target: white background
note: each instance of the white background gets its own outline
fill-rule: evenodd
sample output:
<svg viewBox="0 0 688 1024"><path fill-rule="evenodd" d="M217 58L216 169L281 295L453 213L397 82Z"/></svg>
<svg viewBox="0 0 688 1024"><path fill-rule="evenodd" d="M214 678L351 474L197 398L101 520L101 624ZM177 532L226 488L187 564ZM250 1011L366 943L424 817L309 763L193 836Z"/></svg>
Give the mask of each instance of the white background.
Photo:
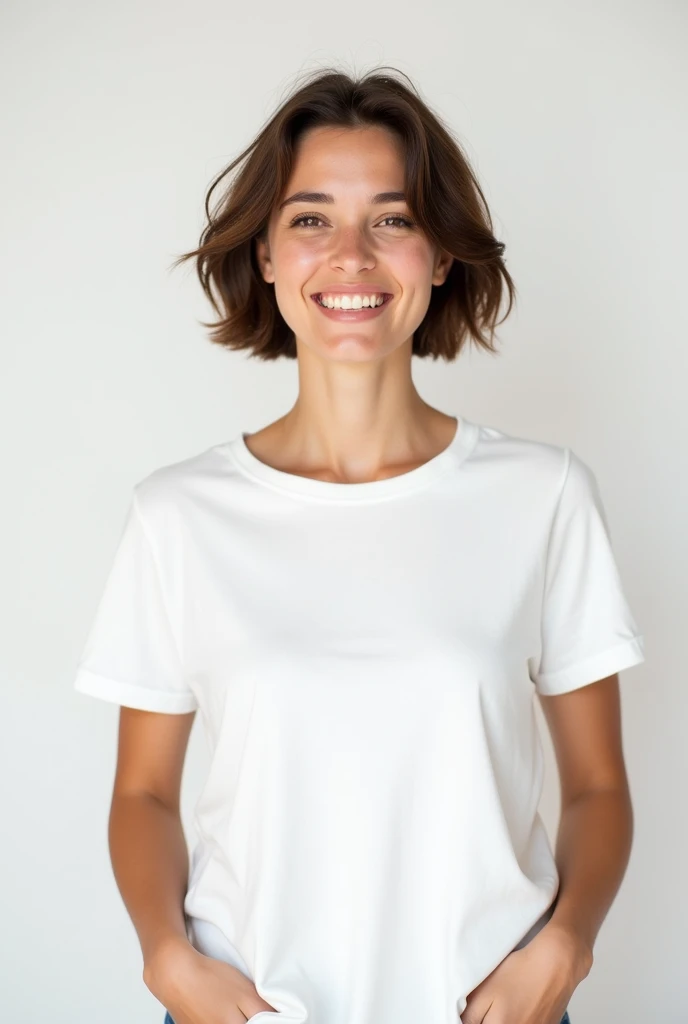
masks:
<svg viewBox="0 0 688 1024"><path fill-rule="evenodd" d="M0 967L3 1017L19 1024L162 1024L165 1011L144 986L138 941L114 882L107 847L107 820L115 760L118 707L72 691L73 674L118 540L132 485L153 469L270 422L291 407L297 388L295 363L265 364L211 345L198 321L211 317L191 266L169 273L172 258L197 244L205 190L212 177L246 145L286 95L299 72L331 64L358 73L389 63L410 74L426 100L459 134L482 183L519 292L518 308L499 330L499 357L467 349L455 365L413 363L421 395L443 410L515 433L571 446L597 473L626 590L646 643L646 664L621 673L625 747L636 817L633 854L623 885L596 941L594 968L570 1001L571 1024L677 1024L688 1020L686 981L686 676L681 637L686 635L687 304L686 299L686 55L688 11L680 2L526 2L320 3L92 1L7 3L2 16L2 430L3 447L1 660L2 916ZM182 808L190 844L192 807L206 768L205 742L196 720L187 759ZM545 733L549 776L541 810L554 840L559 802L552 750Z"/></svg>

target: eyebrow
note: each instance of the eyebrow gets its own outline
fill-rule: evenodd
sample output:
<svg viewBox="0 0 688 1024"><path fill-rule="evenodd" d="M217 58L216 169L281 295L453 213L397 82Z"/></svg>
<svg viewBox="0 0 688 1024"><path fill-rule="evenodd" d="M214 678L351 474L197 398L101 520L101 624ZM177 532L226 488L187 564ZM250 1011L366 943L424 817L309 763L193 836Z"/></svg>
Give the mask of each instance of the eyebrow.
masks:
<svg viewBox="0 0 688 1024"><path fill-rule="evenodd" d="M280 203L278 209L281 210L289 204L302 202L307 203L314 203L333 204L335 200L332 194L317 192L300 191L294 194ZM368 202L371 204L381 204L395 202L405 202L406 198L405 193L398 191L389 191L387 192L382 192L368 196Z"/></svg>

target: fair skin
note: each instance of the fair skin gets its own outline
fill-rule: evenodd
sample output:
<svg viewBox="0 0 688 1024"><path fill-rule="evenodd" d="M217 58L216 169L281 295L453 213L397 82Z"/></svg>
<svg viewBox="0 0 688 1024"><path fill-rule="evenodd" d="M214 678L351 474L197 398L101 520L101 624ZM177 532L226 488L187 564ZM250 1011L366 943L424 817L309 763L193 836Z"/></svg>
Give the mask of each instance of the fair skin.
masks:
<svg viewBox="0 0 688 1024"><path fill-rule="evenodd" d="M317 129L302 139L283 200L302 192L329 194L331 202L311 196L272 211L266 240L256 246L261 273L275 288L276 301L297 339L299 398L287 414L249 437L248 444L259 459L283 471L341 483L376 480L406 472L438 454L451 442L457 421L428 405L416 392L411 373L412 335L425 314L433 286L443 283L452 262L416 228L388 218L412 216L402 198L372 204L374 194L404 191L402 154L396 139L382 128L359 130ZM524 949L513 951L470 993L461 1024L558 1024L575 988L590 972L594 941L621 882L630 854L633 818L622 750L618 677L614 675L565 694L539 698L555 750L561 785L561 815L555 853L561 881L553 918ZM251 980L229 965L199 953L187 940L182 910L189 860L178 810L182 768L194 714L168 715L121 708L117 771L110 820L110 846L116 879L142 945L145 983L180 1024L241 1024L262 1010L275 1009L258 995ZM313 303L312 294L359 282L364 293L376 287L392 297L376 317L364 320L330 319ZM294 227L293 219L308 214L312 217Z"/></svg>
<svg viewBox="0 0 688 1024"><path fill-rule="evenodd" d="M425 315L433 286L443 284L453 259L437 249L419 229L389 218L412 218L406 201L369 202L372 195L404 191L402 155L397 141L383 129L346 130L323 127L302 138L284 199L301 192L330 194L333 203L303 199L274 210L268 226L268 240L257 244L257 257L264 279L273 285L281 313L295 334L298 360L299 396L288 414L249 437L249 447L259 459L290 472L341 483L373 480L405 472L427 461L448 445L456 429L456 420L429 406L418 394L411 375L412 336ZM363 322L334 321L326 318L310 296L323 290L332 295L342 284L353 284L359 291L384 290L393 296L380 316ZM311 213L305 224L292 222Z"/></svg>

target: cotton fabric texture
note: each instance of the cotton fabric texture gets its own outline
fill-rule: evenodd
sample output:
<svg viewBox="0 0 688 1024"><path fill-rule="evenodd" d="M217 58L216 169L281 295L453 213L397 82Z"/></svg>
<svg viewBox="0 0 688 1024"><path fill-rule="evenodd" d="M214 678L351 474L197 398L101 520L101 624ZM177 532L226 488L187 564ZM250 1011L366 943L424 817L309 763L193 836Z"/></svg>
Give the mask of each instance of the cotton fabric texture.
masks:
<svg viewBox="0 0 688 1024"><path fill-rule="evenodd" d="M643 640L624 593L596 478L589 466L568 447L518 437L462 417L451 445L427 463L403 474L371 482L342 484L297 476L264 464L249 450L244 434L154 471L134 485L126 520L76 675L75 689L117 704L171 714L199 711L212 758L194 814L196 836L184 906L189 940L199 951L240 968L275 1009L249 1018L259 1024L416 1024L456 1024L471 991L514 949L523 947L550 919L559 882L551 845L537 809L545 768L533 698L567 692L644 661Z"/></svg>

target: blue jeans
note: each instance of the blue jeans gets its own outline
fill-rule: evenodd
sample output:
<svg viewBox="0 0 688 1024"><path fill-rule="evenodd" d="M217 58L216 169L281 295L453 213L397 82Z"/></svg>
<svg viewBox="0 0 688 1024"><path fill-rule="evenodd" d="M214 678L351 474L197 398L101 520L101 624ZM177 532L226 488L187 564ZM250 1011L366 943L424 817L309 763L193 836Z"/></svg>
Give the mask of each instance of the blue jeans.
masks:
<svg viewBox="0 0 688 1024"><path fill-rule="evenodd" d="M571 1024L570 1017L569 1019L568 1011L566 1011L561 1019L560 1024ZM169 1012L167 1012L163 1022L163 1024L175 1024L175 1023ZM247 1022L247 1024L250 1024L250 1017Z"/></svg>

